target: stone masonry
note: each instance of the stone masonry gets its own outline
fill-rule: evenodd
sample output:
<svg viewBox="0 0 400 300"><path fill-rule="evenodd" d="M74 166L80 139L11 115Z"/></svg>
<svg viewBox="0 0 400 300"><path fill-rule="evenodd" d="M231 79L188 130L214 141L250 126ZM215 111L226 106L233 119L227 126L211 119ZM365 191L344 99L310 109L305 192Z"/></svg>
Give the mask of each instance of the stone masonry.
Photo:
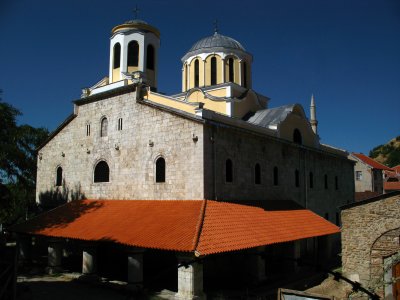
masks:
<svg viewBox="0 0 400 300"><path fill-rule="evenodd" d="M384 272L391 268L383 263L388 257L398 257L390 263L392 264L396 263L400 252L399 236L400 232L400 193L391 193L342 208L342 262L344 275L353 280L359 281L364 287L372 288L379 296L384 297L384 284L383 280Z"/></svg>

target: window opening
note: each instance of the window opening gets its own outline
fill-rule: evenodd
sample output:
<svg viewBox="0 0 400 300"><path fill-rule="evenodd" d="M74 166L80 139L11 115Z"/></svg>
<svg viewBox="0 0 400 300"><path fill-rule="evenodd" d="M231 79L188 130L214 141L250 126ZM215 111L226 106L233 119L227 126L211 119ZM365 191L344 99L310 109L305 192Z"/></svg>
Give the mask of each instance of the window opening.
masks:
<svg viewBox="0 0 400 300"><path fill-rule="evenodd" d="M94 181L95 183L100 182L109 182L109 168L108 164L104 161L99 161L95 167L94 174Z"/></svg>
<svg viewBox="0 0 400 300"><path fill-rule="evenodd" d="M106 137L107 135L108 126L108 122L107 118L104 117L101 121L101 129L100 136L102 137Z"/></svg>
<svg viewBox="0 0 400 300"><path fill-rule="evenodd" d="M199 87L199 61L197 58L194 63L194 87Z"/></svg>
<svg viewBox="0 0 400 300"><path fill-rule="evenodd" d="M247 87L247 65L245 61L244 61L242 65L243 73L243 86L246 87Z"/></svg>
<svg viewBox="0 0 400 300"><path fill-rule="evenodd" d="M217 64L216 57L212 57L211 60L211 85L215 85L217 82Z"/></svg>
<svg viewBox="0 0 400 300"><path fill-rule="evenodd" d="M302 136L299 130L296 128L293 133L293 142L297 144L302 145Z"/></svg>
<svg viewBox="0 0 400 300"><path fill-rule="evenodd" d="M123 126L123 120L124 119L120 118L118 120L118 129L119 131L122 130Z"/></svg>
<svg viewBox="0 0 400 300"><path fill-rule="evenodd" d="M362 179L362 171L356 171L356 179L357 181L361 181Z"/></svg>
<svg viewBox="0 0 400 300"><path fill-rule="evenodd" d="M120 67L120 61L121 47L119 43L116 43L114 46L113 53L114 51L113 64L113 68L115 69Z"/></svg>
<svg viewBox="0 0 400 300"><path fill-rule="evenodd" d="M310 188L313 188L314 186L313 178L313 174L311 171L309 174L309 184Z"/></svg>
<svg viewBox="0 0 400 300"><path fill-rule="evenodd" d="M138 67L139 55L139 45L137 41L130 41L128 45L128 66Z"/></svg>
<svg viewBox="0 0 400 300"><path fill-rule="evenodd" d="M165 159L162 157L161 157L157 159L156 164L156 182L161 183L161 182L165 182Z"/></svg>
<svg viewBox="0 0 400 300"><path fill-rule="evenodd" d="M274 167L273 172L273 178L274 184L276 187L279 183L278 178L278 168L276 167Z"/></svg>
<svg viewBox="0 0 400 300"><path fill-rule="evenodd" d="M229 76L228 81L233 82L234 82L234 62L233 58L229 58L228 61L228 74Z"/></svg>
<svg viewBox="0 0 400 300"><path fill-rule="evenodd" d="M90 124L87 124L86 127L86 136L90 136Z"/></svg>
<svg viewBox="0 0 400 300"><path fill-rule="evenodd" d="M233 182L233 165L231 160L229 159L227 159L226 162L226 182L231 183Z"/></svg>
<svg viewBox="0 0 400 300"><path fill-rule="evenodd" d="M56 171L56 186L62 186L62 177L63 173L62 175L63 172L62 167L59 166Z"/></svg>
<svg viewBox="0 0 400 300"><path fill-rule="evenodd" d="M255 166L255 184L261 184L261 169L260 164L257 163Z"/></svg>
<svg viewBox="0 0 400 300"><path fill-rule="evenodd" d="M153 46L152 45L148 45L147 48L147 59L146 61L147 69L154 70L155 60L155 50Z"/></svg>
<svg viewBox="0 0 400 300"><path fill-rule="evenodd" d="M299 171L297 170L295 170L295 186L298 187L299 187Z"/></svg>
<svg viewBox="0 0 400 300"><path fill-rule="evenodd" d="M328 189L328 176L326 173L324 176L324 185L325 189Z"/></svg>

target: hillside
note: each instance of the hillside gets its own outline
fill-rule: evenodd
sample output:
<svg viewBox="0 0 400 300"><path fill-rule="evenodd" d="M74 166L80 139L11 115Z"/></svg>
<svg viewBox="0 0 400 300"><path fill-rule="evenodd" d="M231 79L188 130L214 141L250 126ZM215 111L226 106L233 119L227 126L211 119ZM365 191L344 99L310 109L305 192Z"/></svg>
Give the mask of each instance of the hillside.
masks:
<svg viewBox="0 0 400 300"><path fill-rule="evenodd" d="M397 136L397 137L391 140L386 144L382 145L380 145L374 148L369 152L369 156L375 160L387 166L392 167L397 166L395 165L400 165L400 136Z"/></svg>

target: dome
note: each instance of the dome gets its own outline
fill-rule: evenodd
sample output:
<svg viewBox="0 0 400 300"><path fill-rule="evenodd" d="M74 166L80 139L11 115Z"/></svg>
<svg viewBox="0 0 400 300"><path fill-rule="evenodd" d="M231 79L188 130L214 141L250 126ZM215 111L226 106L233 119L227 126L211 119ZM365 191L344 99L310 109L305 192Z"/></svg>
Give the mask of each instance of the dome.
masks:
<svg viewBox="0 0 400 300"><path fill-rule="evenodd" d="M191 56L203 53L228 50L236 52L246 52L245 48L237 41L230 37L222 35L216 32L211 36L206 37L196 42L182 59L182 62Z"/></svg>
<svg viewBox="0 0 400 300"><path fill-rule="evenodd" d="M193 45L189 51L190 52L195 51L200 49L215 48L221 48L236 49L240 50L245 51L244 47L237 41L232 38L222 35L216 32L214 35L204 38L198 41Z"/></svg>

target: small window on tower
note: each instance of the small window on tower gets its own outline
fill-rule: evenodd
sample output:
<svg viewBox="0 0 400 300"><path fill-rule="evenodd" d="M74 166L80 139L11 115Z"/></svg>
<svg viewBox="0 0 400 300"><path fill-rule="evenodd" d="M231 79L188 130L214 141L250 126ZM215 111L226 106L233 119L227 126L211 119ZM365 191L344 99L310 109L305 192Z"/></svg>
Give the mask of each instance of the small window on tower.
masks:
<svg viewBox="0 0 400 300"><path fill-rule="evenodd" d="M161 183L165 182L165 178L166 168L165 159L162 157L161 157L156 160L156 181L157 183Z"/></svg>
<svg viewBox="0 0 400 300"><path fill-rule="evenodd" d="M101 121L101 125L100 136L102 137L106 137L107 135L108 125L108 121L106 117L104 117Z"/></svg>
<svg viewBox="0 0 400 300"><path fill-rule="evenodd" d="M197 58L194 63L194 87L199 87L199 61Z"/></svg>
<svg viewBox="0 0 400 300"><path fill-rule="evenodd" d="M86 136L90 136L90 124L87 124L86 127Z"/></svg>
<svg viewBox="0 0 400 300"><path fill-rule="evenodd" d="M302 145L302 136L300 131L296 128L295 130L294 128L293 135L293 142L299 145Z"/></svg>
<svg viewBox="0 0 400 300"><path fill-rule="evenodd" d="M120 118L118 120L118 131L121 131L123 127L123 120L124 119Z"/></svg>
<svg viewBox="0 0 400 300"><path fill-rule="evenodd" d="M57 169L56 174L56 186L62 186L63 172L62 167L59 166Z"/></svg>
<svg viewBox="0 0 400 300"><path fill-rule="evenodd" d="M114 45L113 52L113 68L115 69L120 67L120 61L121 47L119 43L117 43Z"/></svg>
<svg viewBox="0 0 400 300"><path fill-rule="evenodd" d="M212 57L211 60L211 85L215 85L217 82L217 62L216 57Z"/></svg>
<svg viewBox="0 0 400 300"><path fill-rule="evenodd" d="M155 50L153 46L152 45L148 45L147 48L147 69L154 70L155 60Z"/></svg>
<svg viewBox="0 0 400 300"><path fill-rule="evenodd" d="M128 66L138 67L139 55L139 45L137 41L130 41L128 45Z"/></svg>
<svg viewBox="0 0 400 300"><path fill-rule="evenodd" d="M228 61L228 74L229 76L228 81L230 82L234 82L234 62L233 58L229 58Z"/></svg>
<svg viewBox="0 0 400 300"><path fill-rule="evenodd" d="M242 82L243 87L247 87L247 65L245 61L244 61L242 65L243 73L243 84Z"/></svg>

